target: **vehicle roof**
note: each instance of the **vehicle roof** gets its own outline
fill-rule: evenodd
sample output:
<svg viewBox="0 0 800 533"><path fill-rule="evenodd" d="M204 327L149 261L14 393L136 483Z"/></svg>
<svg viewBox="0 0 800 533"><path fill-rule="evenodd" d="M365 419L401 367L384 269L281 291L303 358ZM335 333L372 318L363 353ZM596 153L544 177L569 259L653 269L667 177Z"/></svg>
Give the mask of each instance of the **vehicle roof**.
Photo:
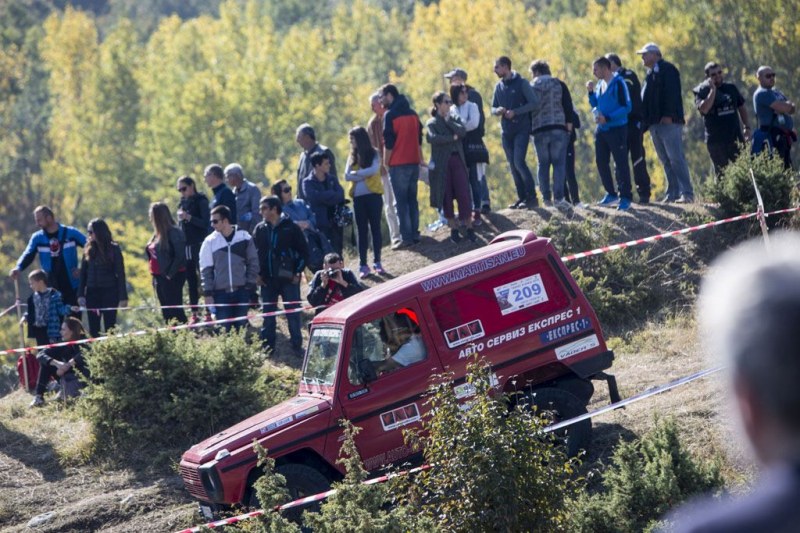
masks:
<svg viewBox="0 0 800 533"><path fill-rule="evenodd" d="M442 274L479 261L502 252L523 246L525 247L525 256L510 262L525 261L540 257L544 254L544 249L549 246L550 239L536 236L532 231L517 230L503 233L495 238L487 245L435 263L377 285L341 301L327 309L314 318L313 322L338 323L342 324L357 313L361 316L386 309L387 305L385 299L387 295L395 294L398 304L424 292L420 286L423 281L432 279ZM452 283L453 286L460 285L462 281ZM474 280L476 276L468 276ZM440 290L432 290L433 294Z"/></svg>

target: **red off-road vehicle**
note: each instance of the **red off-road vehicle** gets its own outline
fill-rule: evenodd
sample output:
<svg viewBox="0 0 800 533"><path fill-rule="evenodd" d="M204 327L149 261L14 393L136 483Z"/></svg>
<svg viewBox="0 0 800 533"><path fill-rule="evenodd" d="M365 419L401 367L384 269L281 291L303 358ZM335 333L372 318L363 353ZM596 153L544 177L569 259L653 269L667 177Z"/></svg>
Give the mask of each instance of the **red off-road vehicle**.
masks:
<svg viewBox="0 0 800 533"><path fill-rule="evenodd" d="M252 485L259 475L252 443L255 438L267 449L294 496L301 497L326 490L342 473L336 462L343 437L339 420L345 418L362 428L355 441L368 470L408 458L412 451L404 444L402 429L418 425L427 408L424 397L432 373L454 372L457 395L471 395L464 378L469 357L476 352L489 360L501 391L526 391L535 404L555 410L562 419L583 414L594 390L591 380L607 380L613 402L618 398L614 378L603 372L612 365L613 353L607 349L597 317L549 241L525 230L503 233L486 246L388 281L336 304L313 319L298 395L192 446L183 456L179 467L187 490L201 502L201 508L208 517L220 506L255 503ZM591 434L590 419L569 427L565 441L571 454L588 446Z"/></svg>

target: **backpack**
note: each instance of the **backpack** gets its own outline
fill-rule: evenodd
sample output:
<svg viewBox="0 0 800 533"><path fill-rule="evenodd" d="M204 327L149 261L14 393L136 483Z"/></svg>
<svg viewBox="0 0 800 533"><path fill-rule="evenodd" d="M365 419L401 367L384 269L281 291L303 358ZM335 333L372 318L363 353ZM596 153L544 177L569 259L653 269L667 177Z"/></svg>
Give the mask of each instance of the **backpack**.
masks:
<svg viewBox="0 0 800 533"><path fill-rule="evenodd" d="M332 246L326 236L317 230L306 229L303 232L307 242L309 251L308 258L308 267L311 271L315 272L322 269L324 265L324 256L328 253L334 252Z"/></svg>
<svg viewBox="0 0 800 533"><path fill-rule="evenodd" d="M33 351L28 349L24 354L19 357L17 361L17 370L19 378L20 387L28 391L34 391L38 380L39 368L39 363ZM25 369L27 369L27 387L25 381Z"/></svg>

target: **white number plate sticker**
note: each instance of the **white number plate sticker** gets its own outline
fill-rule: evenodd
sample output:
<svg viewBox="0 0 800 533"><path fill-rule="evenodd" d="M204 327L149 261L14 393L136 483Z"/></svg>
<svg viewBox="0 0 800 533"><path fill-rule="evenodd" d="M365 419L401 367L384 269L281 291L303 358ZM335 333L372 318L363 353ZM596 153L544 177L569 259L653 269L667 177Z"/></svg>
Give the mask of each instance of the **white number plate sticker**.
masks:
<svg viewBox="0 0 800 533"><path fill-rule="evenodd" d="M548 301L548 297L540 274L536 274L525 278L494 288L494 292L501 311L502 315L506 315Z"/></svg>

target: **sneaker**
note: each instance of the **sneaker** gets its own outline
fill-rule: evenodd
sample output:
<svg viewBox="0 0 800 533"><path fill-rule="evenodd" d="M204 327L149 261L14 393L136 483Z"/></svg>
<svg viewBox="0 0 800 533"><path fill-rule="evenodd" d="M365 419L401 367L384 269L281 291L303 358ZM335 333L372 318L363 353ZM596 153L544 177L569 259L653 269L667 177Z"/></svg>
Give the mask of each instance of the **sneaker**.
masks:
<svg viewBox="0 0 800 533"><path fill-rule="evenodd" d="M619 203L617 207L617 210L624 211L629 210L631 206L631 200L627 198L619 198Z"/></svg>
<svg viewBox="0 0 800 533"><path fill-rule="evenodd" d="M609 207L618 205L619 201L619 197L617 195L609 194L607 193L598 203L599 206L604 206Z"/></svg>
<svg viewBox="0 0 800 533"><path fill-rule="evenodd" d="M681 204L686 204L693 203L694 201L693 197L690 197L685 195L681 195L679 198L674 201L674 203Z"/></svg>
<svg viewBox="0 0 800 533"><path fill-rule="evenodd" d="M562 211L567 211L571 210L573 206L570 203L563 199L559 199L561 200L556 200L553 205L558 209Z"/></svg>
<svg viewBox="0 0 800 533"><path fill-rule="evenodd" d="M44 396L36 394L33 399L29 405L29 407L38 407L43 406L45 402L44 401L43 397Z"/></svg>
<svg viewBox="0 0 800 533"><path fill-rule="evenodd" d="M483 204L480 210L481 214L487 215L488 214L491 212L491 209L489 204Z"/></svg>
<svg viewBox="0 0 800 533"><path fill-rule="evenodd" d="M383 275L386 274L385 270L383 269L381 263L377 262L373 264L373 269L375 273L379 275Z"/></svg>
<svg viewBox="0 0 800 533"><path fill-rule="evenodd" d="M519 209L523 208L524 209L525 208L520 205L524 206L525 202L523 200L519 200L512 204L509 204L508 207L510 209Z"/></svg>
<svg viewBox="0 0 800 533"><path fill-rule="evenodd" d="M552 201L548 199L544 199L543 201L543 205L546 207L553 207L553 205L554 205Z"/></svg>
<svg viewBox="0 0 800 533"><path fill-rule="evenodd" d="M672 203L676 201L676 198L672 197L668 195L665 195L661 201L662 204Z"/></svg>
<svg viewBox="0 0 800 533"><path fill-rule="evenodd" d="M477 240L477 236L472 228L468 228L466 231L466 237L472 242L476 242Z"/></svg>
<svg viewBox="0 0 800 533"><path fill-rule="evenodd" d="M361 265L359 269L359 276L362 280L363 279L370 275L371 271L369 267L366 265Z"/></svg>
<svg viewBox="0 0 800 533"><path fill-rule="evenodd" d="M479 210L475 210L473 213L473 226L480 226L482 223L481 214Z"/></svg>
<svg viewBox="0 0 800 533"><path fill-rule="evenodd" d="M461 235L457 229L451 229L450 238L450 240L454 243L458 244L462 239Z"/></svg>
<svg viewBox="0 0 800 533"><path fill-rule="evenodd" d="M536 196L534 194L534 196L525 200L525 207L523 208L532 209L538 207L539 207L539 202Z"/></svg>
<svg viewBox="0 0 800 533"><path fill-rule="evenodd" d="M190 326L196 324L201 321L200 317L195 313L193 313L190 317L188 323Z"/></svg>
<svg viewBox="0 0 800 533"><path fill-rule="evenodd" d="M427 225L427 229L431 232L435 232L441 229L445 226L445 221L444 223L441 219L437 219L437 220Z"/></svg>
<svg viewBox="0 0 800 533"><path fill-rule="evenodd" d="M399 250L411 247L414 243L406 241L402 241L398 243L391 246L392 251L393 250Z"/></svg>
<svg viewBox="0 0 800 533"><path fill-rule="evenodd" d="M587 209L589 206L586 204L582 202L577 202L573 207L577 209Z"/></svg>

